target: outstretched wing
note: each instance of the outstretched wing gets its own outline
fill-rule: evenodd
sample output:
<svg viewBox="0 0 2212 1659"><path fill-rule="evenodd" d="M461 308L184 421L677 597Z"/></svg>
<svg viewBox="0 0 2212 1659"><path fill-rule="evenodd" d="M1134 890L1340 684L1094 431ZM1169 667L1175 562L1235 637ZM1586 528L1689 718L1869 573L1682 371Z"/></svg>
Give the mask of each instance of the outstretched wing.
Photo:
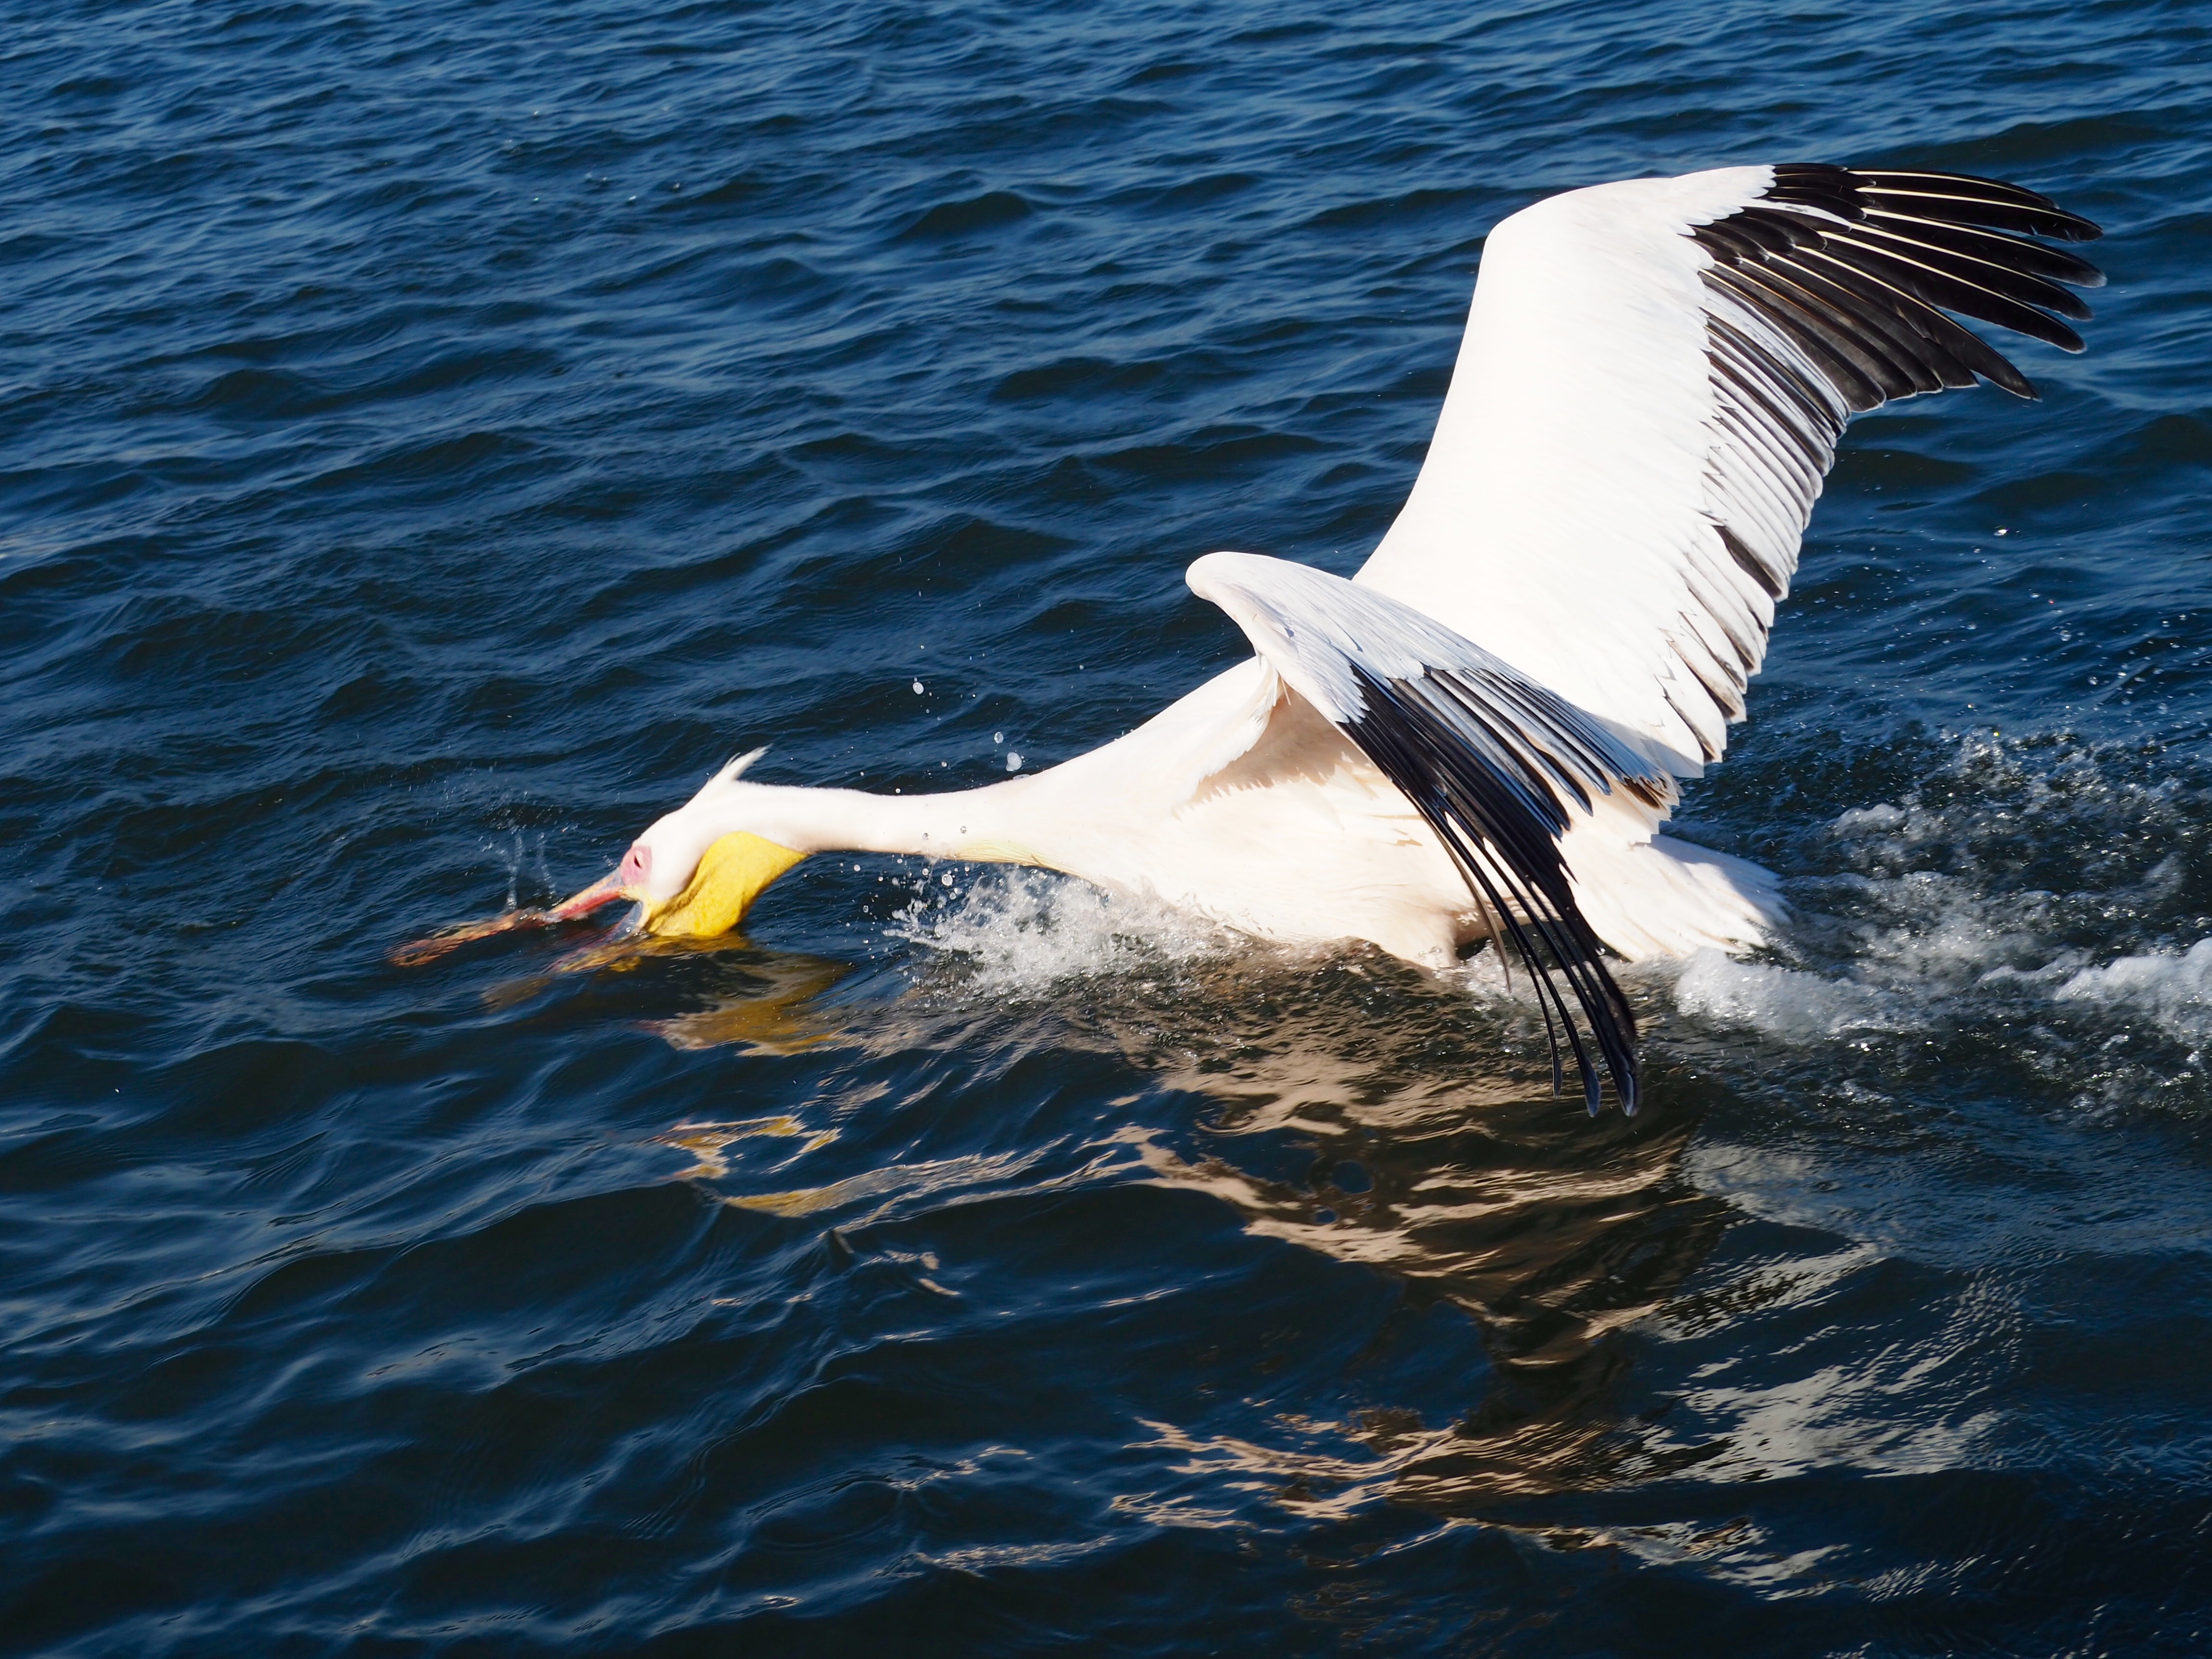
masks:
<svg viewBox="0 0 2212 1659"><path fill-rule="evenodd" d="M1401 601L1310 568L1261 556L1222 551L1195 561L1187 574L1191 589L1227 611L1280 678L1349 737L1413 803L1460 866L1501 950L1510 944L1534 980L1551 1034L1556 1083L1561 1076L1560 1035L1575 1054L1589 1109L1599 1109L1600 1080L1566 998L1570 992L1583 1013L1625 1110L1633 1112L1638 1094L1634 1017L1604 963L1599 942L1577 908L1559 845L1574 812L1589 813L1595 796L1622 793L1656 824L1674 800L1672 778L1589 717L1511 666Z"/></svg>
<svg viewBox="0 0 2212 1659"><path fill-rule="evenodd" d="M1404 509L1358 578L1484 644L1686 777L1719 756L1797 562L1798 543L1847 418L1887 400L1988 380L2022 397L2035 394L2019 370L1945 312L2016 330L2072 351L2082 343L2063 320L2090 314L2067 287L2100 284L2094 267L2033 237L2087 241L2099 228L2021 186L1948 173L1784 164L1607 184L1547 198L1500 222L1487 240L1466 336L1425 464Z"/></svg>

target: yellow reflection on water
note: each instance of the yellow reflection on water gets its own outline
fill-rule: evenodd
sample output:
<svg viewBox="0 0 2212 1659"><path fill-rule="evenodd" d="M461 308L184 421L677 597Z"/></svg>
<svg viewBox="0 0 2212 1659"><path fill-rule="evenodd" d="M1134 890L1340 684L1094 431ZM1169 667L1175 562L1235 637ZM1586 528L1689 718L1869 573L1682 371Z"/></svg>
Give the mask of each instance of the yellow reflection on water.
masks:
<svg viewBox="0 0 2212 1659"><path fill-rule="evenodd" d="M806 1145L799 1151L803 1157L836 1139L836 1129L811 1132L796 1119L787 1115L720 1123L684 1123L652 1139L690 1152L697 1160L692 1166L678 1172L675 1179L717 1179L731 1173L726 1150L738 1141L757 1136L787 1139L806 1136Z"/></svg>
<svg viewBox="0 0 2212 1659"><path fill-rule="evenodd" d="M746 958L745 969L761 988L721 1000L712 1007L655 1022L652 1027L676 1048L694 1050L727 1046L778 1054L792 1054L832 1042L841 1034L842 1023L816 1006L816 1000L851 973L852 964L813 956L755 951Z"/></svg>

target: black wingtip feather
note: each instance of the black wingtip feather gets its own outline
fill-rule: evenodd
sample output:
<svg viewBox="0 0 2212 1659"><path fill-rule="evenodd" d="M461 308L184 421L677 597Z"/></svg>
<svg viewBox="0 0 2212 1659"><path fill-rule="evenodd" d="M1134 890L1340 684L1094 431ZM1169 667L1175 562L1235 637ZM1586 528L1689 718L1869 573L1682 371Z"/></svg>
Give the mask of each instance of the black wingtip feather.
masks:
<svg viewBox="0 0 2212 1659"><path fill-rule="evenodd" d="M2067 289L2101 285L2104 275L2087 261L2027 239L2033 234L2075 243L2097 239L2100 228L2039 192L2009 182L1927 169L1848 167L1825 163L1784 163L1772 168L1773 182L1759 203L1689 231L1713 256L1706 277L1789 343L1775 349L1733 334L1733 357L1748 356L1770 383L1785 385L1808 366L1849 413L1871 409L1885 400L1962 383L1961 375L1977 375L2015 396L2034 400L2037 389L2009 360L1945 313L1956 313L2078 353L2084 343L2063 319L2087 320L2091 309Z"/></svg>

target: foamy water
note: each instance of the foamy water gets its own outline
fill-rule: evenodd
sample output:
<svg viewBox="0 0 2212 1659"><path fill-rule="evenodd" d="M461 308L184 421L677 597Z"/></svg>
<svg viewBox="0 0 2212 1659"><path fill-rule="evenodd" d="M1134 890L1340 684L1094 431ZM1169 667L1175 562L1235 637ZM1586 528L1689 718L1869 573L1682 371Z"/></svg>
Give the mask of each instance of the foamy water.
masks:
<svg viewBox="0 0 2212 1659"><path fill-rule="evenodd" d="M2197 1042L2212 1026L2212 931L2191 877L2189 855L2204 835L2193 763L2130 745L2089 746L2075 739L1978 735L1952 740L1941 767L1900 798L1846 808L1786 849L1806 866L1787 883L1795 916L1766 951L1743 962L1704 952L1672 976L1673 1006L1693 1022L1799 1049L1937 1042L2004 1047L2078 1103L2106 1108L2198 1098Z"/></svg>

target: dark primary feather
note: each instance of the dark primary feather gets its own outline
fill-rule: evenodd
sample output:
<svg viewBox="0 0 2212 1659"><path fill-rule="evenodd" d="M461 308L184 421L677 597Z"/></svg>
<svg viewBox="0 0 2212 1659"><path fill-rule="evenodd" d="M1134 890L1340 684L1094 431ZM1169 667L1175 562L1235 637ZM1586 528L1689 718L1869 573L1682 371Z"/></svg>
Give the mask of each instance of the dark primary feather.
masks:
<svg viewBox="0 0 2212 1659"><path fill-rule="evenodd" d="M1715 258L1711 280L1728 287L1802 344L1824 372L1833 368L1832 388L1855 412L1875 389L1886 398L1952 383L1962 367L2024 396L2034 395L2026 379L1992 349L1959 349L1960 327L1941 314L1945 309L2028 334L2075 352L2083 343L2059 318L2087 320L2091 309L2062 285L2098 287L2103 276L2087 261L2009 233L2025 232L2079 243L2098 238L2100 228L2039 193L2008 183L1935 171L1856 169L1820 164L1783 164L1762 200L1690 232Z"/></svg>
<svg viewBox="0 0 2212 1659"><path fill-rule="evenodd" d="M1498 947L1518 956L1535 988L1550 1042L1555 1091L1565 1087L1561 1037L1573 1054L1589 1112L1600 1111L1601 1080L1574 1013L1578 1007L1625 1113L1634 1114L1640 1097L1635 1015L1604 962L1602 946L1578 910L1557 838L1567 829L1566 811L1530 762L1526 737L1535 720L1548 721L1555 747L1577 749L1592 782L1606 776L1657 803L1662 786L1643 764L1577 712L1528 682L1435 668L1415 678L1380 678L1355 660L1351 665L1366 708L1340 727L1413 805L1440 837L1470 885ZM1547 771L1588 805L1587 793L1539 747ZM1602 763L1589 749L1601 744L1607 752Z"/></svg>
<svg viewBox="0 0 2212 1659"><path fill-rule="evenodd" d="M2090 308L2069 289L2101 285L2101 272L2077 255L2030 240L2033 234L2078 244L2098 237L2098 227L2035 191L2008 183L1935 171L1782 164L1763 196L1686 233L1707 252L1706 355L1715 398L1709 515L1729 561L1750 574L1770 599L1784 596L1795 568L1796 545L1848 418L1893 399L1987 380L2025 398L2037 393L2018 368L1951 313L2080 350L2083 342L2064 319L2087 319ZM1723 684L1688 664L1725 720L1741 717L1744 677L1717 653Z"/></svg>

